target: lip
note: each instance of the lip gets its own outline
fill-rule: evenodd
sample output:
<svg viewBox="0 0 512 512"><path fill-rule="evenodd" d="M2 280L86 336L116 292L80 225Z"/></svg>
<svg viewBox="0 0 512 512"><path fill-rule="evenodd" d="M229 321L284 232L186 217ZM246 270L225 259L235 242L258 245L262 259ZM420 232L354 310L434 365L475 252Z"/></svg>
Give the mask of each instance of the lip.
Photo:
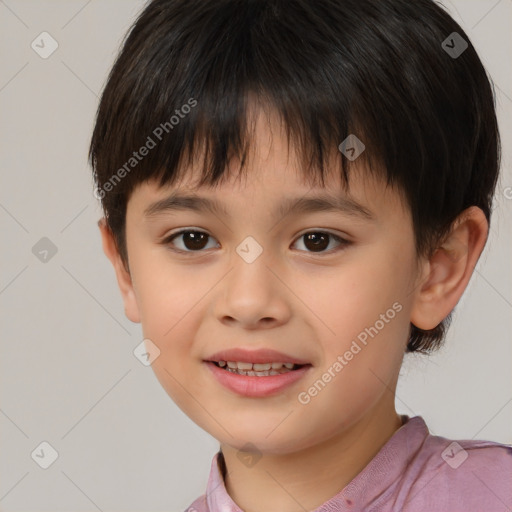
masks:
<svg viewBox="0 0 512 512"><path fill-rule="evenodd" d="M270 363L275 362L288 363L292 363L300 365L305 365L310 364L308 361L283 353L270 349L249 350L240 348L235 348L221 351L214 354L209 357L204 359L206 362L213 361L217 362L221 360L225 361L254 363Z"/></svg>
<svg viewBox="0 0 512 512"><path fill-rule="evenodd" d="M298 369L278 375L257 377L241 375L227 371L217 366L212 361L204 361L204 363L212 373L219 383L233 392L246 397L267 397L278 393L304 377L307 372L313 367L309 364ZM238 361L243 362L252 362L248 361ZM304 363L295 363L299 365ZM279 360L274 362L280 362Z"/></svg>

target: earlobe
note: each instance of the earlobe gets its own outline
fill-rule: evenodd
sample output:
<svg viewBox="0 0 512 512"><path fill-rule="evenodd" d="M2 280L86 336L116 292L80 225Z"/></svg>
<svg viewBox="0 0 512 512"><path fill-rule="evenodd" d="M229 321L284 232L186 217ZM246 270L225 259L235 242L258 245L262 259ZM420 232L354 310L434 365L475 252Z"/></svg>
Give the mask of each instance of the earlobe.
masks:
<svg viewBox="0 0 512 512"><path fill-rule="evenodd" d="M488 222L482 210L476 206L472 206L461 213L454 223L450 232L428 261L425 261L423 268L423 277L416 286L414 304L411 313L411 323L422 330L430 330L435 328L455 307L467 286L487 239L488 231Z"/></svg>
<svg viewBox="0 0 512 512"><path fill-rule="evenodd" d="M131 276L128 269L125 266L117 247L114 236L107 224L104 217L97 222L101 233L103 250L108 259L110 260L114 268L118 284L124 303L125 314L129 320L135 323L140 323L140 315Z"/></svg>

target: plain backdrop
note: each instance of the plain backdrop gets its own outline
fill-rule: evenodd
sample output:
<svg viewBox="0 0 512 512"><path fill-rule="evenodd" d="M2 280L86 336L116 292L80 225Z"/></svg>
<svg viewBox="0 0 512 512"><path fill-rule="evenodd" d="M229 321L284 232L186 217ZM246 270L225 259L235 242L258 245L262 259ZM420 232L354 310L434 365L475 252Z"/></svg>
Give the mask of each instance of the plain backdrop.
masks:
<svg viewBox="0 0 512 512"><path fill-rule="evenodd" d="M181 511L204 492L212 458L219 443L189 420L168 397L152 372L134 357L133 350L142 340L140 325L127 321L112 268L102 251L97 224L102 212L93 192L87 151L99 97L124 34L145 4L140 0L70 0L66 1L0 0L1 60L0 97L1 115L1 161L0 218L2 238L0 285L1 326L0 407L1 456L0 469L0 511ZM443 2L467 33L495 83L503 149L502 177L498 186L489 240L468 288L458 306L443 350L431 357L407 356L401 373L396 402L399 413L424 416L433 433L454 439L485 439L512 444L512 325L512 241L512 176L511 172L512 94L512 0L456 0ZM46 31L58 44L56 51L45 60L30 44ZM47 442L59 455L48 469L41 468L36 454L51 456L52 449L40 443ZM51 40L46 38L45 51L51 50Z"/></svg>

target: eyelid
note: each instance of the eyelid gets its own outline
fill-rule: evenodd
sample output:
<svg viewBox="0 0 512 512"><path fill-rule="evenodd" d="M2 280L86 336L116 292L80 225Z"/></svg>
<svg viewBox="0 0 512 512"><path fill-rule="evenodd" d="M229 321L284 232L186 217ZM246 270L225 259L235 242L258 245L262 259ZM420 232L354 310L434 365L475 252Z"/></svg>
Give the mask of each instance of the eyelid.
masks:
<svg viewBox="0 0 512 512"><path fill-rule="evenodd" d="M294 239L293 246L306 234L311 233L321 233L329 235L333 239L335 239L338 243L338 247L325 251L316 252L312 251L298 251L309 256L315 256L326 257L337 253L342 251L353 243L348 237L335 233L327 229L314 228L310 228L298 234Z"/></svg>
<svg viewBox="0 0 512 512"><path fill-rule="evenodd" d="M207 231L198 228L192 227L186 227L184 228L180 228L175 231L168 233L162 237L160 243L167 246L172 242L174 238L184 233L189 232L195 232L199 233L204 234L215 240L218 240ZM206 252L205 250L197 251L184 251L173 247L171 250L180 253L199 253Z"/></svg>
<svg viewBox="0 0 512 512"><path fill-rule="evenodd" d="M311 232L317 232L329 234L334 237L337 237L348 240L350 235L331 230L327 228L313 227L314 228L309 228L305 229L297 234L295 238L297 238Z"/></svg>
<svg viewBox="0 0 512 512"><path fill-rule="evenodd" d="M341 235L324 228L307 228L296 235L293 240L293 245L302 237L306 234L311 233L322 233L330 235L333 238L339 243L339 247L328 251L322 251L317 253L308 251L298 251L310 255L329 255L337 252L352 244L353 242L348 235ZM183 228L180 228L167 234L162 237L161 243L166 246L170 244L175 237L187 232L196 232L204 234L218 241L215 237L208 232L200 228L192 227L187 227ZM200 254L206 252L206 250L190 251L186 251L172 247L169 250L182 254L187 254L196 253Z"/></svg>
<svg viewBox="0 0 512 512"><path fill-rule="evenodd" d="M327 228L314 228L307 228L300 232L295 236L294 240L299 237L311 232L318 232L325 233L344 239L348 240L350 238L348 234L342 234L334 232ZM173 236L180 234L184 232L192 231L206 234L214 238L208 231L201 228L199 228L192 226L188 226L190 227L178 228L174 231L167 233L162 237L162 241L167 240Z"/></svg>
<svg viewBox="0 0 512 512"><path fill-rule="evenodd" d="M161 243L165 243L175 236L182 234L186 232L194 232L203 233L213 238L215 238L209 232L199 228L193 227L186 227L184 228L179 228L174 231L167 233L161 238Z"/></svg>

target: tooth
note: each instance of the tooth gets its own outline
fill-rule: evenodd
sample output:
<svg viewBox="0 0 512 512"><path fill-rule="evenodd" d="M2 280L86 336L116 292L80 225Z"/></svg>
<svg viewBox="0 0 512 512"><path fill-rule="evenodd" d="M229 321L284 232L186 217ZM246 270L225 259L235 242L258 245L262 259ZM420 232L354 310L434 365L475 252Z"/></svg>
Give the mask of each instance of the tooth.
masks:
<svg viewBox="0 0 512 512"><path fill-rule="evenodd" d="M237 365L238 369L247 371L248 370L252 370L253 366L253 364L251 363L242 362L238 362Z"/></svg>
<svg viewBox="0 0 512 512"><path fill-rule="evenodd" d="M261 363L263 364L254 363L253 365L253 369L256 371L265 371L270 370L271 366L272 366L271 363Z"/></svg>
<svg viewBox="0 0 512 512"><path fill-rule="evenodd" d="M250 376L259 376L257 377L279 375L290 371L294 368L294 363L282 363L278 362L270 363L253 363L226 361L218 361L218 366L236 374Z"/></svg>

